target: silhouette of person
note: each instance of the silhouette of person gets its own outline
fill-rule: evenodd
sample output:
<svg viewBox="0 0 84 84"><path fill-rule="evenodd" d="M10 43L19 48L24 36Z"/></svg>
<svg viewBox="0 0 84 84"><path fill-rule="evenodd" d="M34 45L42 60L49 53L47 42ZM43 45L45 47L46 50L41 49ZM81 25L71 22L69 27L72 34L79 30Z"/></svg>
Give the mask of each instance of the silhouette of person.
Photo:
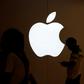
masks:
<svg viewBox="0 0 84 84"><path fill-rule="evenodd" d="M66 61L60 62L61 65L67 68L67 78L65 84L80 84L80 79L81 75L80 70L80 64L83 57L82 53L81 55L81 50L78 44L77 43L76 39L72 37L70 37L66 40L66 44L68 48L71 52L70 56L69 61Z"/></svg>
<svg viewBox="0 0 84 84"><path fill-rule="evenodd" d="M14 28L11 28L9 29L3 33L2 38L1 36L1 41L0 45L1 49L0 54L0 84L28 84L29 80L31 83L32 84L36 84L36 82L32 74L29 73L29 63L28 59L25 54L24 49L24 36L21 32Z"/></svg>

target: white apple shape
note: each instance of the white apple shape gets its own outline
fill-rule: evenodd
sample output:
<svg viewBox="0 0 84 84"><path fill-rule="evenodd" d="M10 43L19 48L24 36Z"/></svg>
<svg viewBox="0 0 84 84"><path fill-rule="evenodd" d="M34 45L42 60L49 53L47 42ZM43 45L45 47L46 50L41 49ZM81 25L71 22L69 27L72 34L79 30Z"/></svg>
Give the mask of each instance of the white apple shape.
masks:
<svg viewBox="0 0 84 84"><path fill-rule="evenodd" d="M59 35L61 30L64 28L63 25L59 24L61 23L56 22L50 23L53 19L54 21L55 15L56 17L56 12L52 12L47 18L46 22L47 24L40 22L37 23L33 25L29 31L29 39L30 45L35 54L39 57L43 57L44 56L49 55L53 57L56 57L60 55L60 54L64 48L65 44L61 42Z"/></svg>

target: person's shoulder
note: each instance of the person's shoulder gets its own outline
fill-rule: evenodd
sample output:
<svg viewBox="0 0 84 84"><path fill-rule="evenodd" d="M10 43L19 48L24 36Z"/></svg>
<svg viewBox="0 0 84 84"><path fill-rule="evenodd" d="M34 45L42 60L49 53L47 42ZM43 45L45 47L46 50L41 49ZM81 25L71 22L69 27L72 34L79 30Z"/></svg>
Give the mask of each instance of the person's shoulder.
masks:
<svg viewBox="0 0 84 84"><path fill-rule="evenodd" d="M12 53L8 54L8 58L6 59L11 60L16 60L17 58L16 54L11 52Z"/></svg>
<svg viewBox="0 0 84 84"><path fill-rule="evenodd" d="M14 65L15 59L15 55L13 53L9 53L7 56L6 66L5 71L6 72L12 72L13 70L13 68L15 64Z"/></svg>
<svg viewBox="0 0 84 84"><path fill-rule="evenodd" d="M20 58L19 58L17 54L14 53L10 53L8 59L9 60L11 60L15 67L24 67L24 65Z"/></svg>
<svg viewBox="0 0 84 84"><path fill-rule="evenodd" d="M17 64L21 64L22 62L18 56L14 53L10 53L8 56L8 60L10 60Z"/></svg>

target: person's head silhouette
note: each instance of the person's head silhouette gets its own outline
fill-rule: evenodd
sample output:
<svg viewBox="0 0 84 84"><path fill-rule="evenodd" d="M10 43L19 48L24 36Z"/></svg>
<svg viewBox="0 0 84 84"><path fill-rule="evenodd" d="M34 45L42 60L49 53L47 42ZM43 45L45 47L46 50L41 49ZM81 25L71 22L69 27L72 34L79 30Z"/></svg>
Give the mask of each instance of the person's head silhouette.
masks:
<svg viewBox="0 0 84 84"><path fill-rule="evenodd" d="M24 35L16 29L15 28L11 28L9 29L3 33L3 35L1 39L1 47L3 51L10 52L17 52L23 49L24 49Z"/></svg>
<svg viewBox="0 0 84 84"><path fill-rule="evenodd" d="M74 53L78 53L82 50L78 47L80 46L77 44L77 40L75 38L71 37L69 37L68 39L67 37L66 43L67 47Z"/></svg>

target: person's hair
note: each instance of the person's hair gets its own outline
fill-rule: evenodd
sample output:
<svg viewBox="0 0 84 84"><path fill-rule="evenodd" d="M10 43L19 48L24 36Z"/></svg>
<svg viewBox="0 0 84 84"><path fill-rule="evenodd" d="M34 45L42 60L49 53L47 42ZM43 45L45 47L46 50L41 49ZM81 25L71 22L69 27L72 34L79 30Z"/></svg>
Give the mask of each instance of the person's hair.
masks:
<svg viewBox="0 0 84 84"><path fill-rule="evenodd" d="M70 50L74 53L78 53L82 50L79 48L79 45L77 45L77 40L75 38L71 37L70 37L66 39L66 44Z"/></svg>
<svg viewBox="0 0 84 84"><path fill-rule="evenodd" d="M7 51L11 52L12 50L12 52L15 51L19 51L19 50L24 48L24 36L21 32L14 28L11 28L7 30L3 33L1 40L1 49Z"/></svg>

